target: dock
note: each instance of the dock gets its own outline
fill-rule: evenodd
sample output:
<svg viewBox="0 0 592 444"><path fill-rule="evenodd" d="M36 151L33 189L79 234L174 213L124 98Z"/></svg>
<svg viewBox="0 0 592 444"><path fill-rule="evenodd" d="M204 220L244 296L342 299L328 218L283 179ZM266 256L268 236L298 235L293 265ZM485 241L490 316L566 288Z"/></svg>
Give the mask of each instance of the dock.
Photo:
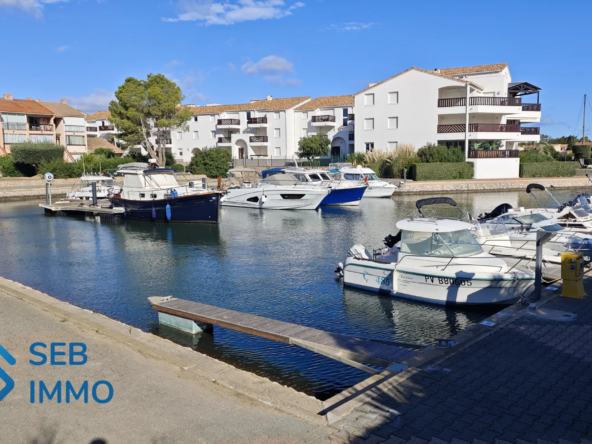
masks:
<svg viewBox="0 0 592 444"><path fill-rule="evenodd" d="M125 209L121 207L110 208L111 204L108 200L104 201L100 201L94 206L90 200L89 201L74 199L69 200L64 200L53 203L49 203L39 204L39 207L44 209L47 214L62 215L76 215L76 214L93 216L108 217L122 216L125 211Z"/></svg>
<svg viewBox="0 0 592 444"><path fill-rule="evenodd" d="M156 296L148 298L149 304L160 313L198 322L206 331L214 325L301 347L351 366L375 374L379 372L370 366L385 368L389 367L403 371L408 367L400 363L414 356L418 352L397 345L393 342L353 337L254 315L195 302L169 297L161 297Z"/></svg>

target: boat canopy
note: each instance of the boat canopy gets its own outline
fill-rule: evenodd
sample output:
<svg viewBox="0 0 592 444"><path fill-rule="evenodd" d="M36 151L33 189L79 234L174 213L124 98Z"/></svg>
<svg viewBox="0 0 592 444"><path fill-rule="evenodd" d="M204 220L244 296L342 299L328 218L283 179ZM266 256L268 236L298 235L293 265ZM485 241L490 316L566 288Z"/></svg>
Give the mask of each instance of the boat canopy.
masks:
<svg viewBox="0 0 592 444"><path fill-rule="evenodd" d="M473 228L473 224L456 220L444 219L422 218L418 218L414 219L407 219L401 220L396 223L396 228L407 231L428 232L435 233L452 232L462 230L469 230Z"/></svg>
<svg viewBox="0 0 592 444"><path fill-rule="evenodd" d="M287 174L276 174L265 177L261 182L268 184L286 186L296 185L299 181L294 175L286 173Z"/></svg>
<svg viewBox="0 0 592 444"><path fill-rule="evenodd" d="M366 168L359 166L355 168L351 167L345 168L343 168L338 171L345 174L367 174L376 175L375 171L369 168Z"/></svg>
<svg viewBox="0 0 592 444"><path fill-rule="evenodd" d="M277 174L284 172L284 168L274 168L270 169L264 170L262 172L262 177L265 178L268 176L274 175Z"/></svg>

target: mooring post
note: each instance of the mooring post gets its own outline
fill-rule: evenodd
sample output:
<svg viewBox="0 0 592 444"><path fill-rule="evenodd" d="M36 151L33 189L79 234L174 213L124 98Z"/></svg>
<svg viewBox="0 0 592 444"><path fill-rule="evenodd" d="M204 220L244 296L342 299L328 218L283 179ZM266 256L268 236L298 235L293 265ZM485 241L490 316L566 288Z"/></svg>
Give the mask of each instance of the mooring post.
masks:
<svg viewBox="0 0 592 444"><path fill-rule="evenodd" d="M206 178L202 178L202 188L205 189L206 189Z"/></svg>
<svg viewBox="0 0 592 444"><path fill-rule="evenodd" d="M543 245L547 242L554 236L554 232L547 232L543 230L537 231L536 248L535 276L535 290L533 295L531 296L530 301L531 306L536 306L536 302L537 302L541 299L542 291L542 273L543 251Z"/></svg>
<svg viewBox="0 0 592 444"><path fill-rule="evenodd" d="M46 203L47 205L51 205L51 192L50 188L52 183L46 182Z"/></svg>
<svg viewBox="0 0 592 444"><path fill-rule="evenodd" d="M95 206L97 205L97 193L96 182L92 182L92 205Z"/></svg>

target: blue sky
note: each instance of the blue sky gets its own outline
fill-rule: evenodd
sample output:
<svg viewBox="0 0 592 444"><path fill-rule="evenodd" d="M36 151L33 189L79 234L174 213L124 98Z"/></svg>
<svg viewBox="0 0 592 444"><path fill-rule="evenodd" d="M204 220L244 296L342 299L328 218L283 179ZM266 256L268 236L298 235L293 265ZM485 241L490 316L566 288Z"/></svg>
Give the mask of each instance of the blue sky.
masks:
<svg viewBox="0 0 592 444"><path fill-rule="evenodd" d="M4 50L4 61L0 74L1 93L10 93L19 98L34 97L49 101L67 97L72 104L87 112L106 109L114 91L129 76L144 78L149 73L161 73L178 82L187 96L186 103L242 103L253 98L352 94L364 88L370 82L380 81L412 66L430 69L507 62L515 81L524 80L541 87L542 132L554 136L573 134L581 135L583 94L592 92L591 32L588 25L592 7L591 1L530 1L464 2L376 0L0 0L0 45ZM587 127L592 121L592 109L588 108Z"/></svg>

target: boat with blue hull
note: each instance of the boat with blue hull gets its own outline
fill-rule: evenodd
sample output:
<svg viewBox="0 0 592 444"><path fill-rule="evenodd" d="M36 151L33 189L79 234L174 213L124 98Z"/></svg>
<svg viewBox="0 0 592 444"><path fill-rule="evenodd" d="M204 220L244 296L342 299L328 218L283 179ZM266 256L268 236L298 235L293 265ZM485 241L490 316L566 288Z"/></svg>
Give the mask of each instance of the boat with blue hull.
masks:
<svg viewBox="0 0 592 444"><path fill-rule="evenodd" d="M133 219L162 222L181 222L190 223L194 222L211 223L218 223L221 192L210 190L197 181L189 181L187 185L183 186L179 184L175 175L178 170L163 168L151 168L137 167L123 168L119 170L124 176L124 184L121 192L113 196L111 200L114 207L124 207L124 217Z"/></svg>

